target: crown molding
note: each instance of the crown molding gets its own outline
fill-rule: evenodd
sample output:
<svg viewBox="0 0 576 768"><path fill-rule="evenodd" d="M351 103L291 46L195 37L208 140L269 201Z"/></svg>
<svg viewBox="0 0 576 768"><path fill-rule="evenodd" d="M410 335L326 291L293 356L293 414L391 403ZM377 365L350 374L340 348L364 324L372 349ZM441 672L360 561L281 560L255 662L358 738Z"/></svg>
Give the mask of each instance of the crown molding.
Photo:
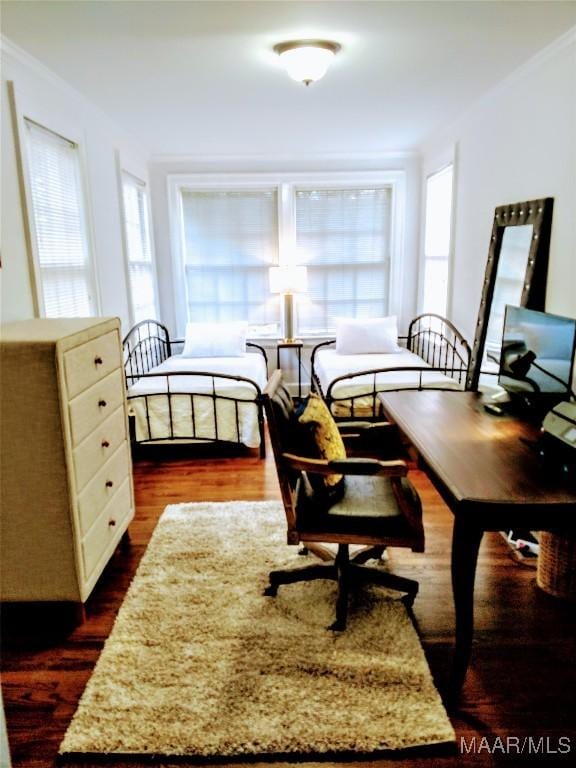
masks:
<svg viewBox="0 0 576 768"><path fill-rule="evenodd" d="M487 100L506 90L515 83L522 80L545 64L551 59L576 42L576 25L565 33L535 54L507 75L495 85L487 91L473 104L453 122L459 122L461 118L469 113L474 111Z"/></svg>
<svg viewBox="0 0 576 768"><path fill-rule="evenodd" d="M94 114L99 116L108 131L112 130L114 134L124 138L123 140L135 146L135 151L144 156L147 160L150 154L149 149L142 145L140 139L131 135L100 107L92 101L81 91L77 89L67 81L29 53L15 44L5 36L0 34L0 52L7 55L25 67L34 74L51 84L69 97L87 106ZM5 79L13 79L8 77L4 74Z"/></svg>
<svg viewBox="0 0 576 768"><path fill-rule="evenodd" d="M54 85L66 91L70 94L85 101L87 100L85 96L64 79L58 75L39 60L17 45L3 35L0 35L0 49L7 54L40 76L48 80Z"/></svg>
<svg viewBox="0 0 576 768"><path fill-rule="evenodd" d="M185 154L151 153L150 158L150 163L155 164L189 163L200 164L213 164L262 161L268 164L273 163L286 163L297 164L304 161L308 162L329 161L338 162L349 161L356 162L360 161L373 163L395 160L405 160L416 159L420 157L420 151L386 151L369 153L347 152L338 153L326 152L296 154L292 153L278 154L259 153L207 154L195 153Z"/></svg>
<svg viewBox="0 0 576 768"><path fill-rule="evenodd" d="M553 57L560 53L565 49L576 42L576 26L573 26L566 32L536 53L506 76L490 90L486 95L496 93L540 67Z"/></svg>
<svg viewBox="0 0 576 768"><path fill-rule="evenodd" d="M484 104L508 89L516 83L522 80L541 67L548 61L576 42L576 26L573 27L539 51L507 75L495 85L490 88L477 99L466 109L456 115L449 122L438 127L427 135L421 144L420 150L423 155L427 155L427 150L438 138L454 127L459 125L478 110L482 108Z"/></svg>

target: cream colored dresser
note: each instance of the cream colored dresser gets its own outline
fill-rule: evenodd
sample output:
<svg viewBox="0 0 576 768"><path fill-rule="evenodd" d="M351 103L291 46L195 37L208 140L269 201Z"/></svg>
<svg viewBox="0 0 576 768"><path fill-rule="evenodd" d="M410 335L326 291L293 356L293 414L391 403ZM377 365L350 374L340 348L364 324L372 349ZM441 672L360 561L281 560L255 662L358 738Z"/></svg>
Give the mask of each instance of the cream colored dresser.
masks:
<svg viewBox="0 0 576 768"><path fill-rule="evenodd" d="M0 330L0 442L1 461L0 598L7 601L85 601L132 519L134 510L130 453L127 438L127 420L119 321L115 318L46 319L4 324Z"/></svg>

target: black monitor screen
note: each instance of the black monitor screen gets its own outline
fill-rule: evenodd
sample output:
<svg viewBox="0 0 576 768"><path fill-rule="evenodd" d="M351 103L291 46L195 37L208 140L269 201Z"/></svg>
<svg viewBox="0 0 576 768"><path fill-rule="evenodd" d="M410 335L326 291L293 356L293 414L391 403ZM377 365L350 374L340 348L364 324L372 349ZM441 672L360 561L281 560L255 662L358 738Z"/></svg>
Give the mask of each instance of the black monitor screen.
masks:
<svg viewBox="0 0 576 768"><path fill-rule="evenodd" d="M517 393L528 397L541 395L556 396L560 400L570 392L573 370L576 339L576 320L520 307L515 307L508 305L506 309L503 334L499 376L499 384L510 393Z"/></svg>

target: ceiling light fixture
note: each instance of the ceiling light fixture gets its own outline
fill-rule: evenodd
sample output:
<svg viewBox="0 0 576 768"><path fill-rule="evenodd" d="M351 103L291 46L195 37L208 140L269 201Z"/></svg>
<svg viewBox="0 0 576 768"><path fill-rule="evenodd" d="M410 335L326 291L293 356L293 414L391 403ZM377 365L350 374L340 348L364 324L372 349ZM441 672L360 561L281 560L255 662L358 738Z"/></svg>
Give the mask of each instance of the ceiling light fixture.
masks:
<svg viewBox="0 0 576 768"><path fill-rule="evenodd" d="M313 40L297 40L280 43L274 46L274 50L279 56L290 77L297 81L301 81L307 86L313 82L322 78L326 72L330 63L334 56L341 48L340 44L331 41L311 39Z"/></svg>

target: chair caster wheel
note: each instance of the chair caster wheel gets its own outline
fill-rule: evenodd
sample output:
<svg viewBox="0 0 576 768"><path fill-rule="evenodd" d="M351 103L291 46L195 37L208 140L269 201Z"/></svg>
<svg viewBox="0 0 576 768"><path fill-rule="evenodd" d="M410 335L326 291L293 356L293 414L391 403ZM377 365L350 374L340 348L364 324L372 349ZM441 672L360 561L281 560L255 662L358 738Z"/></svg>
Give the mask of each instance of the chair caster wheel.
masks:
<svg viewBox="0 0 576 768"><path fill-rule="evenodd" d="M277 594L278 587L274 585L270 585L263 590L263 594L264 596L268 596L275 597Z"/></svg>

